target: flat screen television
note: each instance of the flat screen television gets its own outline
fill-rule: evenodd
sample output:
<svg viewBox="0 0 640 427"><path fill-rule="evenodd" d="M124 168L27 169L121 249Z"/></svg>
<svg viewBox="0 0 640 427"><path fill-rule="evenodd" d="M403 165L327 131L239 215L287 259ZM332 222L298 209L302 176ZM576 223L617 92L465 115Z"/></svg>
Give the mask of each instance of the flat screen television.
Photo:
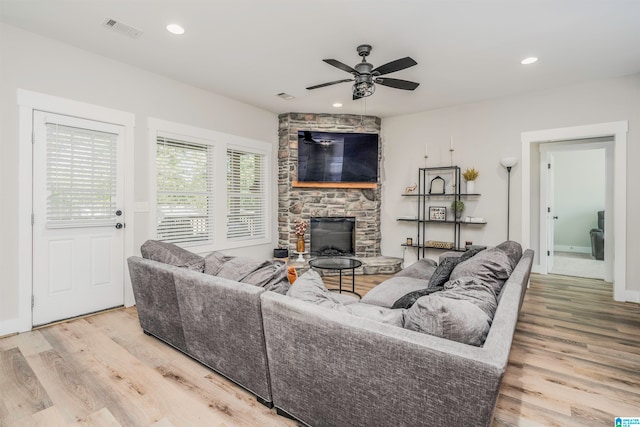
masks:
<svg viewBox="0 0 640 427"><path fill-rule="evenodd" d="M378 134L325 132L313 131L298 131L298 182L322 182L326 183L347 182L376 183L378 178Z"/></svg>

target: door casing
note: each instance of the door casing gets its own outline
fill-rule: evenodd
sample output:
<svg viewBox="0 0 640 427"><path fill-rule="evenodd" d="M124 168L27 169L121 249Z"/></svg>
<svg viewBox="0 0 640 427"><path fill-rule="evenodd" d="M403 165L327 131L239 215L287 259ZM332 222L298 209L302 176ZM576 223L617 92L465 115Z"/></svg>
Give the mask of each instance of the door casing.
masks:
<svg viewBox="0 0 640 427"><path fill-rule="evenodd" d="M133 179L134 165L133 161L135 118L134 114L100 106L39 93L18 88L17 97L19 112L19 167L18 232L21 237L18 243L18 317L12 332L24 332L32 329L31 297L32 293L32 259L33 253L31 215L33 211L32 193L33 183L32 148L33 111L38 110L124 126L124 176L125 188L123 209L129 213L124 233L124 258L122 262L126 264L126 259L134 254L133 234L134 228L134 206ZM125 272L124 297L125 306L131 306L135 304L131 283L127 268L123 268Z"/></svg>

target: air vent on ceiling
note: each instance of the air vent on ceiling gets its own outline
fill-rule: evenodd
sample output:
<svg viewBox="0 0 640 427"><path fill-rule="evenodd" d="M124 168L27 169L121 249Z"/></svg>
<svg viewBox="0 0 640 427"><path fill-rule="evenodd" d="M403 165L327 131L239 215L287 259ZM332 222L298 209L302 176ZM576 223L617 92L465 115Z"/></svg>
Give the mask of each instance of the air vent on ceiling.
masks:
<svg viewBox="0 0 640 427"><path fill-rule="evenodd" d="M124 35L133 38L137 38L142 35L143 31L135 28L131 26L115 20L111 18L107 18L103 23L105 27Z"/></svg>
<svg viewBox="0 0 640 427"><path fill-rule="evenodd" d="M285 100L291 100L295 98L294 96L283 92L275 95Z"/></svg>

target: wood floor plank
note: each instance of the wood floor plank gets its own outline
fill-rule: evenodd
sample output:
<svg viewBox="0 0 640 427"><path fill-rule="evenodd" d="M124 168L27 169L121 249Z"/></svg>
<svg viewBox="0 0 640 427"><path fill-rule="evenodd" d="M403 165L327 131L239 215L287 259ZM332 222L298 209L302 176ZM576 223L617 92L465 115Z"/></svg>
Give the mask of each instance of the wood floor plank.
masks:
<svg viewBox="0 0 640 427"><path fill-rule="evenodd" d="M69 427L123 427L110 412L107 408L103 408L90 414L74 423L69 425Z"/></svg>
<svg viewBox="0 0 640 427"><path fill-rule="evenodd" d="M8 423L14 422L26 416L30 416L53 405L46 391L18 347L0 351L0 390L2 401L0 408L0 423L6 419Z"/></svg>

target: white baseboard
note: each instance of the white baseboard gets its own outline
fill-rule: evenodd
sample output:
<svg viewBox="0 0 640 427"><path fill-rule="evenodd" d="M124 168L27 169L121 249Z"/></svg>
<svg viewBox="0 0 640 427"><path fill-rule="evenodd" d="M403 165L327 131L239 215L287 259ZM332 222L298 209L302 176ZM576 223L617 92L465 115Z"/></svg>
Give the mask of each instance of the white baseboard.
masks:
<svg viewBox="0 0 640 427"><path fill-rule="evenodd" d="M571 246L558 245L554 245L554 251L566 252L581 253L585 253L590 254L592 251L591 247Z"/></svg>
<svg viewBox="0 0 640 427"><path fill-rule="evenodd" d="M8 319L0 322L0 337L13 334L18 333L20 329L20 323L18 317L13 319Z"/></svg>

